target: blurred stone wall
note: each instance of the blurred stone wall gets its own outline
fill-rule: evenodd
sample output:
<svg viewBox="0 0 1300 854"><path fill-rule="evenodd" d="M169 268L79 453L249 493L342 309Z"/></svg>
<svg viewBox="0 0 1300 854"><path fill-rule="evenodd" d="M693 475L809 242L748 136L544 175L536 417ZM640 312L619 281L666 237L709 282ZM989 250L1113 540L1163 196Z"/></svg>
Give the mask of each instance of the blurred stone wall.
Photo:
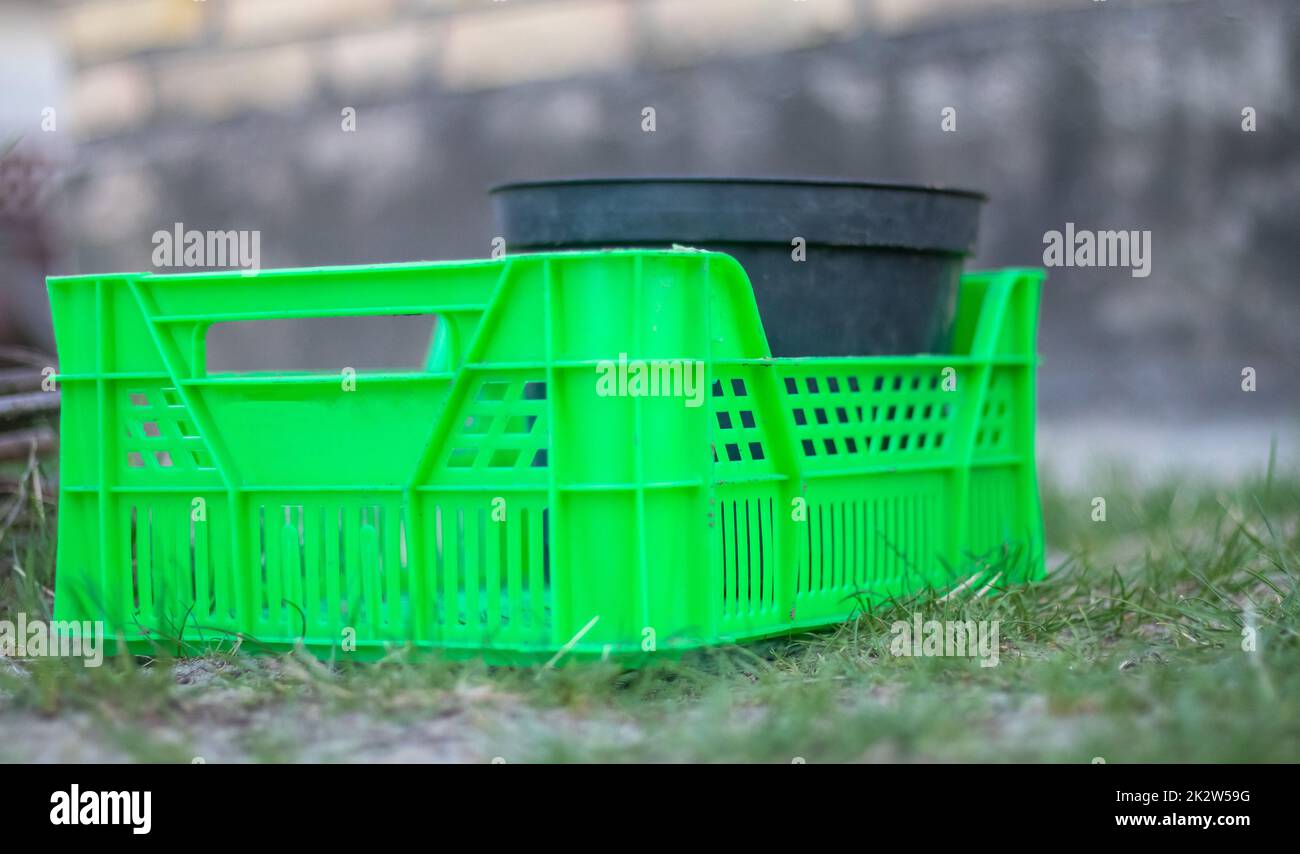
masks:
<svg viewBox="0 0 1300 854"><path fill-rule="evenodd" d="M60 111L76 140L57 207L66 249L55 263L60 272L147 269L153 231L173 227L260 230L263 267L485 256L494 233L485 190L503 180L591 174L815 175L951 183L989 192L977 265L1040 264L1045 231L1065 227L1151 230L1151 276L1133 279L1125 269L1053 269L1044 300L1042 406L1050 417L1133 414L1170 419L1295 414L1300 396L1300 293L1296 271L1300 199L1300 4L1290 0L1185 0L1178 2L1066 0L639 0L83 0L58 4L57 24L72 70ZM264 347L329 352L329 340L276 341ZM1239 388L1243 366L1257 368L1259 392L1246 396ZM942 130L942 110L955 110L956 131ZM645 107L655 109L655 132L641 127ZM1256 114L1256 131L1241 129L1246 107ZM341 116L355 109L355 132L345 132Z"/></svg>

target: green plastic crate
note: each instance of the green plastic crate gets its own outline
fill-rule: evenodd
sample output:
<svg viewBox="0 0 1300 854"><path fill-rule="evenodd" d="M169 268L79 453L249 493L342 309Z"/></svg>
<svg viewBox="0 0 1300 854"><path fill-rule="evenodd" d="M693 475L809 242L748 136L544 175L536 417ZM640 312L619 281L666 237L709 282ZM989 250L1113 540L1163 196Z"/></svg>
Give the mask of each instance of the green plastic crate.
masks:
<svg viewBox="0 0 1300 854"><path fill-rule="evenodd" d="M1034 469L1034 341L1042 271L1017 269L967 275L962 280L952 354L908 357L772 359L747 276L729 255L692 251L609 251L520 256L491 261L185 274L129 274L50 278L63 399L56 619L101 620L134 651L239 645L246 650L280 650L300 644L322 656L375 657L405 645L504 662L554 657L628 656L764 637L839 622L861 606L978 576L979 585L1027 580L1043 573L1041 518ZM204 339L214 323L283 318L436 314L438 334L424 371L358 373L354 391L329 374L208 374ZM619 358L656 366L703 363L707 391L698 407L679 396L602 396L600 379Z"/></svg>

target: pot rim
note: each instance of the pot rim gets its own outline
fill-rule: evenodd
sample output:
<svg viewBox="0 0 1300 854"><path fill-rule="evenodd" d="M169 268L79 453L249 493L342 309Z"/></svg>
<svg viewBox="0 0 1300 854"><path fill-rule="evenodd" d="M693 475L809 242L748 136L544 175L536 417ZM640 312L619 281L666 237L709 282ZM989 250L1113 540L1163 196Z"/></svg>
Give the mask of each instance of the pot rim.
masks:
<svg viewBox="0 0 1300 854"><path fill-rule="evenodd" d="M591 176L513 181L497 184L489 188L489 193L494 194L521 189L550 188L573 186L655 184L702 184L772 186L781 185L846 189L872 189L914 192L972 198L986 203L989 197L980 191L934 184L914 184L901 182L813 177L791 177L769 176L758 177L720 176L659 176L625 176L601 177Z"/></svg>

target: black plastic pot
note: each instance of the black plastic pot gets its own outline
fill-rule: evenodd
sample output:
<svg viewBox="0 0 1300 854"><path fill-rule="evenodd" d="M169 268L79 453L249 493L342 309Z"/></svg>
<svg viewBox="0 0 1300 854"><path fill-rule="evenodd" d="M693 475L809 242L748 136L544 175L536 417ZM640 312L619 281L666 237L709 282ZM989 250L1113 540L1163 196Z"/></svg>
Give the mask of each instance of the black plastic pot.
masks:
<svg viewBox="0 0 1300 854"><path fill-rule="evenodd" d="M629 178L511 183L492 189L496 221L509 251L687 245L730 253L745 267L753 286L774 356L881 355L947 351L963 259L974 249L982 194L967 191L877 183L785 179ZM797 237L803 239L805 261L794 261Z"/></svg>

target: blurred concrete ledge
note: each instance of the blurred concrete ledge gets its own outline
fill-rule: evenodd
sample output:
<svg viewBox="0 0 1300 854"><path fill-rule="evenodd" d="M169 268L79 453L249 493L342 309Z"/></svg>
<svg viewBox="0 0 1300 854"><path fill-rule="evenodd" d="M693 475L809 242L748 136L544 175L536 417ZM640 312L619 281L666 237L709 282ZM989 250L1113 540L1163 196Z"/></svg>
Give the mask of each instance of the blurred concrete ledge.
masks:
<svg viewBox="0 0 1300 854"><path fill-rule="evenodd" d="M170 117L228 118L250 110L283 109L321 95L346 97L430 87L450 92L470 91L584 74L685 66L714 59L804 49L875 33L888 36L995 14L1080 10L1099 5L1098 0L616 0L223 0L60 0L54 25L67 48L72 68L68 119L80 138L97 138ZM1127 0L1122 6L1165 5L1183 0Z"/></svg>
<svg viewBox="0 0 1300 854"><path fill-rule="evenodd" d="M1264 478L1273 455L1274 470L1291 478L1300 468L1300 412L1289 418L1225 419L1207 418L1194 422L1159 420L1138 415L1122 418L1045 419L1037 426L1037 452L1043 482L1078 492L1113 485L1118 475L1134 485L1157 484L1169 478L1210 483L1228 483L1254 476Z"/></svg>

